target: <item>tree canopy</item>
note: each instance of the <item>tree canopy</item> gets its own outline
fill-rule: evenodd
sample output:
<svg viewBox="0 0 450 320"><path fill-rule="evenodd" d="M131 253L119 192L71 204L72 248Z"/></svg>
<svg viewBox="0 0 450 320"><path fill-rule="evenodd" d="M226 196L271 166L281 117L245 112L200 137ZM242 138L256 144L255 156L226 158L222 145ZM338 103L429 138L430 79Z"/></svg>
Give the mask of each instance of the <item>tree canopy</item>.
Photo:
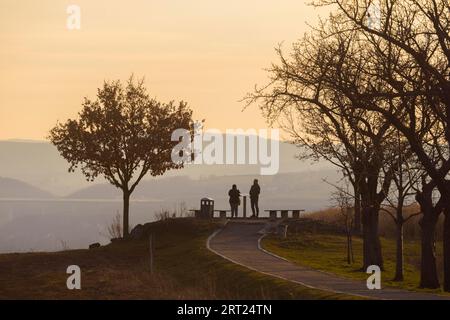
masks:
<svg viewBox="0 0 450 320"><path fill-rule="evenodd" d="M58 123L50 132L50 139L60 153L70 163L69 172L79 168L90 182L101 175L113 185L123 191L124 197L124 237L128 232L128 217L129 197L146 174L154 176L162 175L168 170L181 168L184 164L172 162L171 153L176 143L171 140L172 132L177 129L186 129L190 130L192 122L192 111L185 102L176 102L162 103L150 97L144 85L144 80L136 80L131 76L125 85L118 81L104 82L103 87L99 88L95 100L85 98L82 104L82 109L77 119L70 119L63 123Z"/></svg>

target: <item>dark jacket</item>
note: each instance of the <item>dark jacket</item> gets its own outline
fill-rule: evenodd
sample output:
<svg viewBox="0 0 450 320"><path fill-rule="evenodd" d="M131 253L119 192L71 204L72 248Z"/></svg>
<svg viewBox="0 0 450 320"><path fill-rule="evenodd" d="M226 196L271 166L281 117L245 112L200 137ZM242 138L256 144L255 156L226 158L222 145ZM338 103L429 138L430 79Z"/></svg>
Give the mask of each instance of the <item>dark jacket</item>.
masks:
<svg viewBox="0 0 450 320"><path fill-rule="evenodd" d="M249 195L250 193L250 198L253 198L254 199L259 197L260 191L260 186L257 184L253 184L250 190Z"/></svg>
<svg viewBox="0 0 450 320"><path fill-rule="evenodd" d="M239 190L237 189L230 189L228 193L228 194L230 198L229 200L230 204L240 204L240 196L241 194Z"/></svg>

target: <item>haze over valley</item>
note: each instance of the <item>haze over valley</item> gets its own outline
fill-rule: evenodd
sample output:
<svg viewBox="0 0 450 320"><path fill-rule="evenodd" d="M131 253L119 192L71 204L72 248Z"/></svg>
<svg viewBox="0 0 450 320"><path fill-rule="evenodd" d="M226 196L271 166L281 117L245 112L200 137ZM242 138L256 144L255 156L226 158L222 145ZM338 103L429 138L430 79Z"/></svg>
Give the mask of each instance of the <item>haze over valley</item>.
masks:
<svg viewBox="0 0 450 320"><path fill-rule="evenodd" d="M80 172L68 173L68 164L48 142L23 141L0 141L0 252L35 251L54 251L66 248L83 248L94 242L109 243L106 229L116 215L122 211L122 196L120 191L101 179L92 183L86 181ZM132 197L130 220L131 225L148 222L155 219L155 214L164 211L180 211L180 206L190 209L198 208L201 197L213 197L216 209L225 209L229 207L227 193L232 184L237 184L243 194L248 193L252 180L258 177L262 190L260 205L262 209L286 209L303 208L309 211L320 209L327 206L333 188L323 180L334 183L340 179L336 169L327 164L299 160L295 157L299 149L289 143L280 143L280 173L273 176L259 176L259 165L191 165L181 170L170 171L162 177L154 178L149 177L140 183Z"/></svg>

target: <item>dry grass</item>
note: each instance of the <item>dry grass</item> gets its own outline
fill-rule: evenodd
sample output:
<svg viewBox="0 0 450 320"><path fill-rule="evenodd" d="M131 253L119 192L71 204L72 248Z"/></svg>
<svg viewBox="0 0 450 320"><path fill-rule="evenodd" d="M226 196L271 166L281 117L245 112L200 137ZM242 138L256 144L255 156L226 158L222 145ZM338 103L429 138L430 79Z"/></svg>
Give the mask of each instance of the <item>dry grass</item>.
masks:
<svg viewBox="0 0 450 320"><path fill-rule="evenodd" d="M323 221L340 227L339 219L341 219L340 213L338 208L329 208L327 209L311 213L306 217L314 220ZM391 239L395 238L396 232L395 225L391 217L386 212L380 212L379 227L379 236ZM405 240L420 240L421 230L420 231L419 221L422 217L420 215L410 219L404 226L404 236ZM441 241L442 240L443 230L443 218L442 214L437 225L436 240ZM415 213L420 211L418 206L414 205L415 206L410 206L404 209L404 214L405 218Z"/></svg>
<svg viewBox="0 0 450 320"><path fill-rule="evenodd" d="M276 236L265 238L263 244L267 249L290 260L309 267L361 280L365 279L367 275L361 271L363 242L360 236L354 236L353 243L355 262L349 266L346 257L346 240L344 227L338 223L340 216L339 209L332 208L310 214L307 218L290 222L288 235L287 239L282 239ZM401 282L392 281L395 273L396 250L395 233L394 225L389 216L383 215L380 219L380 229L382 249L385 269L383 273L383 284L411 290L419 290L421 252L420 241L420 229L416 220L421 217L412 218L404 232L409 234L404 241L404 266L405 280ZM443 279L443 246L438 237L436 253L438 274L442 282ZM422 290L437 293L443 293L439 290ZM416 212L412 207L409 214ZM440 228L442 231L442 221L440 221Z"/></svg>
<svg viewBox="0 0 450 320"><path fill-rule="evenodd" d="M153 236L155 243L155 274L149 273L149 259L148 242L121 242L92 250L80 250L46 253L5 254L0 256L0 299L182 299L328 299L344 299L349 297L306 288L286 281L263 275L236 265L219 257L206 249L205 242L207 238L218 226L218 222L201 221L194 219L168 219L150 224L148 230ZM81 269L81 290L68 290L66 286L67 277L66 270L69 265L78 265Z"/></svg>
<svg viewBox="0 0 450 320"><path fill-rule="evenodd" d="M190 298L199 299L209 297L209 293L199 287L179 286L174 279L163 273L150 274L148 264L145 244L127 244L102 248L94 250L81 250L52 253L36 253L0 255L0 299L185 299ZM79 265L82 273L81 284L83 290L67 290L66 285L67 276L66 271L68 266L73 264Z"/></svg>
<svg viewBox="0 0 450 320"><path fill-rule="evenodd" d="M335 233L325 232L319 227L317 232L305 232L303 229L300 234L290 233L287 239L283 239L273 236L265 238L262 243L266 249L300 265L307 266L317 270L320 270L346 277L361 280L367 280L367 274L361 271L362 261L362 248L363 244L361 238L354 239L355 262L349 265L345 256L346 250L346 240L345 236ZM402 282L393 281L395 270L395 241L383 238L381 239L383 250L384 266L384 270L382 274L382 286L397 287L410 290L416 290L437 293L443 293L440 289L434 290L419 289L420 267L418 266L420 259L420 244L414 241L407 241L405 244L405 255L404 270L405 280ZM442 244L438 242L438 251L442 250ZM444 275L440 271L440 279Z"/></svg>

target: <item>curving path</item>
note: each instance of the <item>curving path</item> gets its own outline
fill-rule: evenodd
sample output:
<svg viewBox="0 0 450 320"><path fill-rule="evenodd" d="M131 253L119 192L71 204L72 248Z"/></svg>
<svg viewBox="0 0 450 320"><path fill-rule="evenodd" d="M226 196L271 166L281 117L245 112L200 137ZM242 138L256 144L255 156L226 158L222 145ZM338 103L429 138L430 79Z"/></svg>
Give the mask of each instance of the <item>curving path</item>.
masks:
<svg viewBox="0 0 450 320"><path fill-rule="evenodd" d="M210 236L207 243L208 249L215 253L232 262L262 273L300 284L307 287L338 293L343 293L373 299L404 300L450 300L450 297L433 294L414 292L399 289L389 288L378 290L368 290L365 282L354 280L346 279L330 274L297 265L261 249L259 243L262 236L261 230L265 227L265 223L261 221L242 221L240 222L230 222L222 229Z"/></svg>

